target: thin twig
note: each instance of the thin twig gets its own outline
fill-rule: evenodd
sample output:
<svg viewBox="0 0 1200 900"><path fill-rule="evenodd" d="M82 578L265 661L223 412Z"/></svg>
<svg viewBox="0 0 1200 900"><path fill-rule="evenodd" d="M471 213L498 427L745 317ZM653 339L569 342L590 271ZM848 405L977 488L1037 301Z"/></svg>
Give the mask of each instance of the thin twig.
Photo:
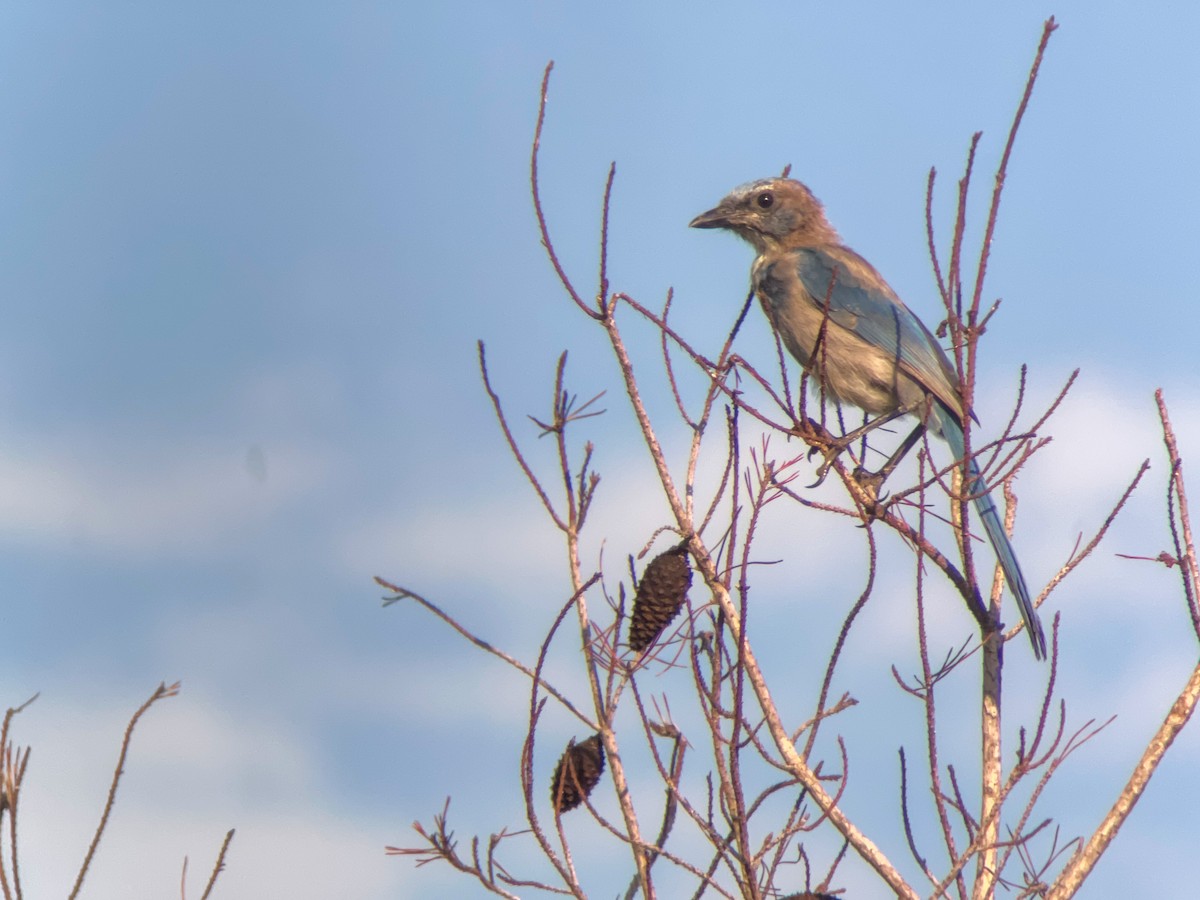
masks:
<svg viewBox="0 0 1200 900"><path fill-rule="evenodd" d="M977 317L1001 199L1009 162L1017 134L1033 91L1047 45L1058 25L1053 15L1044 22L1042 34L1026 83L1025 89L1012 123L995 177L995 185L986 225L969 318L973 324Z"/></svg>
<svg viewBox="0 0 1200 900"><path fill-rule="evenodd" d="M866 583L856 602L852 605L844 620L828 662L817 701L817 713L812 720L813 725L802 752L806 759L811 756L822 719L820 712L825 709L832 683L834 673L852 626L872 595L874 589L877 567L877 547L871 523L868 519L864 524L863 531L866 539L868 557Z"/></svg>
<svg viewBox="0 0 1200 900"><path fill-rule="evenodd" d="M534 671L512 656L472 633L435 604L413 591L399 586L375 575L375 582L386 589L393 592L394 596L383 599L385 607L406 599L412 599L441 619L472 644L500 659L531 679L535 676ZM551 684L543 679L539 681L543 688L578 718L583 725L591 730L597 730L597 724L580 710L564 695Z"/></svg>
<svg viewBox="0 0 1200 900"><path fill-rule="evenodd" d="M163 699L177 696L180 690L180 681L168 686L163 682L138 709L131 718L125 731L119 755L113 774L112 780L100 821L95 831L71 892L68 896L70 900L74 900L78 895L95 854L113 808L134 731L141 717L157 702Z"/></svg>
<svg viewBox="0 0 1200 900"><path fill-rule="evenodd" d="M1093 870L1096 863L1110 844L1140 798L1175 738L1191 718L1200 699L1200 663L1191 673L1110 810L1086 843L1073 857L1054 884L1048 896L1049 900L1064 900L1074 894ZM1173 477L1178 478L1180 457L1162 392L1157 391L1156 398ZM1199 569L1193 543L1189 540L1180 563L1194 580ZM1181 504L1179 515L1186 534L1190 535L1190 518L1185 504ZM1178 487L1182 497L1182 479Z"/></svg>
<svg viewBox="0 0 1200 900"><path fill-rule="evenodd" d="M208 900L211 894L219 875L225 869L225 859L232 840L235 833L235 829L230 829L226 834L219 852L209 879L200 900Z"/></svg>
<svg viewBox="0 0 1200 900"><path fill-rule="evenodd" d="M544 123L550 75L554 65L552 60L547 63L540 88L538 113L532 145L530 161L530 182L533 201L542 243L558 277L564 288L578 307L586 314L593 318L601 318L602 314L588 307L576 290L562 266L553 247L540 198L540 182L538 168L538 159ZM605 276L602 270L602 281Z"/></svg>
<svg viewBox="0 0 1200 900"><path fill-rule="evenodd" d="M1197 558L1190 520L1190 516L1182 470L1182 461L1162 390L1160 389L1154 393L1162 425L1164 440L1171 466L1169 497L1173 496L1177 500L1179 528L1182 532L1182 546L1176 535L1176 555L1179 562L1183 592L1196 634L1200 639L1200 603L1197 599L1197 582L1200 578L1200 574L1197 570ZM1175 515L1169 515L1169 525L1174 535L1176 531Z"/></svg>
<svg viewBox="0 0 1200 900"><path fill-rule="evenodd" d="M485 345L482 340L477 343L479 363L484 385L510 450L556 526L561 530L566 530L568 524L560 518L548 496L522 454L504 415L499 396L491 385L486 363Z"/></svg>

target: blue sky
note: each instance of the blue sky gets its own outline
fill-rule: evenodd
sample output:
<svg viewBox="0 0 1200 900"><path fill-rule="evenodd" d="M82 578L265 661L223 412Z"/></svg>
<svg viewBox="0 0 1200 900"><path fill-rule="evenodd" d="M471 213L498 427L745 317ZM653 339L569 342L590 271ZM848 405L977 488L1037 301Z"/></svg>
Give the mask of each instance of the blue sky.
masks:
<svg viewBox="0 0 1200 900"><path fill-rule="evenodd" d="M1194 339L1200 167L1196 167L1200 10L1185 4L864 4L542 3L7 4L0 16L0 427L0 568L6 589L0 706L43 694L17 721L17 741L34 745L23 809L23 869L30 895L64 894L100 809L126 717L160 680L183 680L183 692L144 720L89 896L163 896L176 889L182 856L191 855L194 888L229 826L239 829L219 894L224 898L469 896L465 882L382 855L452 794L459 834L494 831L520 817L515 778L526 685L409 607L381 610L374 574L417 588L517 654L530 657L567 590L559 543L503 447L476 374L474 341L482 338L513 419L545 410L555 357L569 347L572 384L582 396L608 389L610 412L577 435L597 441L604 483L589 551L611 571L663 520L619 400L611 354L562 294L540 249L527 188L528 153L542 68L556 60L542 157L545 206L565 265L592 284L601 187L613 159L612 285L655 305L674 286L677 322L704 347L715 348L745 287L750 255L741 243L685 226L735 184L792 167L821 196L836 227L930 324L939 316L923 239L923 196L929 166L939 169L938 221L946 226L970 134L983 130L973 209L976 223L1045 17L1060 19L1009 173L987 293L1005 301L986 338L979 411L985 427L1004 420L1019 364L1029 364L1033 398L1048 398L1076 366L1082 381L1053 429L1055 444L1021 476L1023 561L1032 582L1044 584L1148 455L1156 467L1109 544L1049 606L1064 613L1069 658L1061 677L1074 721L1121 716L1067 768L1050 800L1070 835L1090 830L1195 659L1173 573L1112 557L1164 550L1163 467L1152 390L1165 388L1185 450L1200 446ZM1192 877L1200 738L1186 733L1083 896L1175 895ZM804 647L795 583L840 599L856 552L809 533L795 508L763 540L792 562L760 588L778 665ZM863 668L848 670L844 690L894 705L896 690L876 684L891 662L912 666L907 607L899 602L863 624ZM1043 673L1024 657L1011 663L1008 686L1016 697L1035 695ZM738 343L745 356L771 352L767 329L756 312ZM957 608L943 627L947 642L967 632ZM547 746L572 734L553 722Z"/></svg>

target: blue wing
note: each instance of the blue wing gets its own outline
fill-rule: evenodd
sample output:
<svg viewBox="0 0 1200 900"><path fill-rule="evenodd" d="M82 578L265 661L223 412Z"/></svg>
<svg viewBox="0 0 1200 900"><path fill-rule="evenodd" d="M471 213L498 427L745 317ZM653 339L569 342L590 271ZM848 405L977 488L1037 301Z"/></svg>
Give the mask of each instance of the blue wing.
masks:
<svg viewBox="0 0 1200 900"><path fill-rule="evenodd" d="M935 338L921 321L904 305L874 268L853 250L839 245L820 248L798 248L791 251L796 261L796 270L804 288L818 306L823 307L828 302L830 319L891 356L913 378L941 401L954 415L960 415L961 403L957 390L957 376L948 358Z"/></svg>

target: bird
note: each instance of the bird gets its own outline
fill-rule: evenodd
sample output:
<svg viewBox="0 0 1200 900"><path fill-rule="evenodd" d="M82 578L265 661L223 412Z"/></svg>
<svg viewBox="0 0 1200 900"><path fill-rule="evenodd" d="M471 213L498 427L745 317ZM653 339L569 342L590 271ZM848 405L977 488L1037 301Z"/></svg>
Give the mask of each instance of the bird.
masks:
<svg viewBox="0 0 1200 900"><path fill-rule="evenodd" d="M874 428L906 415L917 416L919 424L874 478L876 488L926 430L944 439L957 460L966 454L963 420L974 412L964 409L956 370L934 336L866 259L844 244L826 216L823 205L802 182L786 177L761 179L737 187L711 209L693 218L690 228L729 230L747 241L757 253L751 268L751 284L771 325L791 355L819 382L828 399L855 406L876 418L834 442L837 448L818 471L821 479L836 453ZM981 471L973 458L966 461L969 493L1018 607L1037 660L1046 659L1046 638L1016 555Z"/></svg>

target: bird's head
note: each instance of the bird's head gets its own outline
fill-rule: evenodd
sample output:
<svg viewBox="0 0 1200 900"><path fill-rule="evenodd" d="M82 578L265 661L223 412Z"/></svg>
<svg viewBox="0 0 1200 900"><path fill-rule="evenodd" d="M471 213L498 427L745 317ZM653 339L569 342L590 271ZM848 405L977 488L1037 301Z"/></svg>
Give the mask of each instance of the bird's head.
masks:
<svg viewBox="0 0 1200 900"><path fill-rule="evenodd" d="M803 183L788 178L774 178L755 181L734 189L714 208L695 217L690 223L691 228L723 228L733 231L753 245L759 254L771 249L837 242L837 234L827 221L821 204Z"/></svg>

